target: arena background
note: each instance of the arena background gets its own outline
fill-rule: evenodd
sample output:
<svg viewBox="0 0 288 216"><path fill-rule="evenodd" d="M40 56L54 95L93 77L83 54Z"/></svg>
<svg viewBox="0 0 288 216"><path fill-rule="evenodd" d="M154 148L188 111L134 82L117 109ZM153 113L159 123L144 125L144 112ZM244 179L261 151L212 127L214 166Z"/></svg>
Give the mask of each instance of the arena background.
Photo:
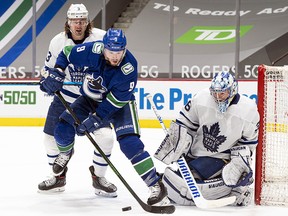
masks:
<svg viewBox="0 0 288 216"><path fill-rule="evenodd" d="M137 100L140 120L143 127L160 127L150 106L145 97L150 92L166 124L176 117L179 110L194 94L201 89L209 86L209 82L215 73L224 70L229 70L239 78L240 93L248 96L257 102L257 68L260 63L270 65L288 51L288 36L287 31L288 5L286 0L192 0L142 0L144 6L125 30L128 41L128 47L137 57L139 64L139 82L135 93ZM132 4L141 0L128 1L98 0L91 1L87 0L80 1L60 0L14 0L8 1L0 0L0 80L20 80L39 79L39 72L43 65L49 43L52 37L64 29L64 25L67 10L71 3L84 3L88 9L90 18L97 26L106 29L112 26L110 19L121 6L126 8L118 16L125 16L125 12ZM0 84L0 125L38 125L42 127L51 98L40 91L38 86L24 86L6 85ZM285 65L288 59L283 57L276 65ZM106 17L105 23L100 17L105 13ZM105 10L102 11L104 1L106 5ZM240 33L236 34L237 26ZM36 1L36 8L32 6ZM37 11L34 17L33 10ZM235 67L238 69L235 74Z"/></svg>

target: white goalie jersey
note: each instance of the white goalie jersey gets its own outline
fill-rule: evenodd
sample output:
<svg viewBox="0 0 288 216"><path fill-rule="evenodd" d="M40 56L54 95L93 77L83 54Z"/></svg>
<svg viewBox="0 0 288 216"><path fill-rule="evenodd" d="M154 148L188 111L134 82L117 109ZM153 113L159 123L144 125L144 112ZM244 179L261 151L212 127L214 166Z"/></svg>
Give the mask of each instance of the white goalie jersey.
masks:
<svg viewBox="0 0 288 216"><path fill-rule="evenodd" d="M247 97L239 94L236 94L229 107L225 113L220 113L216 104L208 89L199 92L183 107L177 119L177 121L183 124L192 131L194 139L187 156L193 158L204 156L225 159L229 159L230 155L228 150L235 145L247 145L253 153L258 141L259 115L257 109L256 103Z"/></svg>
<svg viewBox="0 0 288 216"><path fill-rule="evenodd" d="M50 68L54 68L56 60L59 54L65 46L74 45L76 45L75 44L71 38L68 38L66 32L62 32L58 34L51 40L48 52L45 61L45 66ZM77 68L73 66L75 65L69 64L65 71L66 76L64 82L83 82L85 68ZM70 103L72 103L80 94L79 90L81 86L69 85L64 85L63 87L62 94L66 101ZM84 39L83 43L90 42L98 40L102 40L106 32L103 30L97 28L93 28L91 34L87 37Z"/></svg>

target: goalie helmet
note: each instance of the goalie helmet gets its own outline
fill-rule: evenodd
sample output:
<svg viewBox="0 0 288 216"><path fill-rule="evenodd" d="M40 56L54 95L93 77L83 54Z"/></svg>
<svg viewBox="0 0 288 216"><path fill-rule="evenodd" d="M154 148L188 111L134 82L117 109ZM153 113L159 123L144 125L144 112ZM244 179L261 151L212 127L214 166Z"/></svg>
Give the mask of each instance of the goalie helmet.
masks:
<svg viewBox="0 0 288 216"><path fill-rule="evenodd" d="M104 48L105 48L111 51L120 51L125 50L127 41L126 42L126 38L122 30L120 29L116 29L110 28L110 30L109 28L103 38Z"/></svg>
<svg viewBox="0 0 288 216"><path fill-rule="evenodd" d="M230 103L238 92L238 84L236 80L235 81L235 77L228 72L221 72L217 74L216 74L212 80L210 88L210 92L218 106L220 113L222 113L226 112L228 107ZM218 94L226 92L227 90L228 94L228 95L226 99L219 99Z"/></svg>
<svg viewBox="0 0 288 216"><path fill-rule="evenodd" d="M67 18L70 19L75 19L84 18L88 20L88 16L89 14L84 4L71 4L67 12Z"/></svg>

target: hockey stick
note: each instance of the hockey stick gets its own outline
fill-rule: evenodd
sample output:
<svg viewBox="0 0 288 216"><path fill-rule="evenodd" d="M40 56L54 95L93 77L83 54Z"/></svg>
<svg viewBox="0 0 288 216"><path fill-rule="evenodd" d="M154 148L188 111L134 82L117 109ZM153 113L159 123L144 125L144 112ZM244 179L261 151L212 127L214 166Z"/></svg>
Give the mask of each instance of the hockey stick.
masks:
<svg viewBox="0 0 288 216"><path fill-rule="evenodd" d="M208 200L204 198L197 184L195 179L190 170L183 156L177 160L177 164L181 174L192 197L195 204L198 208L207 209L221 207L226 206L235 202L236 198L235 196L227 197L215 200ZM149 93L146 97L149 101L154 112L161 126L165 133L165 134L169 133L164 123L163 122L162 118L159 114L157 109L150 94Z"/></svg>
<svg viewBox="0 0 288 216"><path fill-rule="evenodd" d="M8 81L0 80L0 85L9 85L7 86L12 85L30 85L28 86L33 85L40 85L39 81L28 81L30 82L24 81L12 81L14 82ZM78 85L76 86L82 85L82 82L64 82L63 85Z"/></svg>
<svg viewBox="0 0 288 216"><path fill-rule="evenodd" d="M137 201L144 210L148 212L155 213L159 213L163 214L164 213L171 214L175 211L175 207L174 205L166 206L152 206L147 204L142 201L130 186L118 171L116 168L102 150L96 142L92 137L89 132L85 131L86 136L91 142L98 151L100 154L118 177L122 182L128 190ZM80 121L72 109L67 103L59 91L54 92L58 97L62 103L71 115L75 121L76 125L80 125L81 123Z"/></svg>
<svg viewBox="0 0 288 216"><path fill-rule="evenodd" d="M272 66L273 66L282 59L288 55L288 52L285 53L277 59L276 60L272 62Z"/></svg>

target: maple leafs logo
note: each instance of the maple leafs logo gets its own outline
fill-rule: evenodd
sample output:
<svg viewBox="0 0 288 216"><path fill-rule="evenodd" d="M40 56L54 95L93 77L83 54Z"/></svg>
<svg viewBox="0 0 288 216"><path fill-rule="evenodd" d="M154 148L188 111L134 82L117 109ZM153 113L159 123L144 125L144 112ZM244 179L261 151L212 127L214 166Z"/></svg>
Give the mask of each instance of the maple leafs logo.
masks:
<svg viewBox="0 0 288 216"><path fill-rule="evenodd" d="M208 150L206 151L217 152L220 145L226 141L227 137L223 135L219 135L220 132L219 123L217 122L210 127L210 131L206 125L203 126L203 141L204 147Z"/></svg>

